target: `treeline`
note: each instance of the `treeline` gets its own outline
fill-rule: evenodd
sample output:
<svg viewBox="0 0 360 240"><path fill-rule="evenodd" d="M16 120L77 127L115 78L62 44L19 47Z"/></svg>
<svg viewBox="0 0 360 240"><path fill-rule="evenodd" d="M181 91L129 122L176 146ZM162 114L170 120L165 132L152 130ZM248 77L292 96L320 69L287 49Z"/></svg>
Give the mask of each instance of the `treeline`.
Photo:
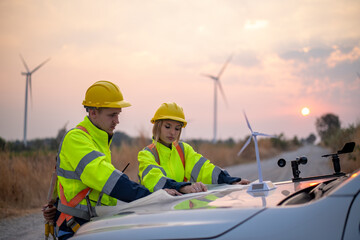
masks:
<svg viewBox="0 0 360 240"><path fill-rule="evenodd" d="M359 123L344 127L341 126L341 122L338 116L331 113L327 113L316 119L315 125L317 133L320 138L319 144L332 149L335 150L341 147L345 142L358 140ZM23 151L57 151L60 143L64 135L68 130L64 127L59 130L57 136L53 138L37 139L27 141L26 147L23 142L19 140L13 141L7 141L0 136L0 151L22 152ZM286 139L284 134L280 133L277 137L269 140L271 142L271 146L267 146L283 151L291 150L304 144L314 144L317 139L314 133L310 133L307 138L299 139L296 135L291 139ZM117 148L124 144L129 145L138 144L140 140L146 145L151 142L151 138L146 138L142 132L139 137L132 137L123 132L117 131L114 134L112 141L112 148ZM232 138L229 138L225 140L219 140L217 144L229 147L233 147L238 144L244 143L248 139L249 135L237 141ZM211 144L211 140L197 139L187 139L186 141L188 142L196 148L203 144Z"/></svg>

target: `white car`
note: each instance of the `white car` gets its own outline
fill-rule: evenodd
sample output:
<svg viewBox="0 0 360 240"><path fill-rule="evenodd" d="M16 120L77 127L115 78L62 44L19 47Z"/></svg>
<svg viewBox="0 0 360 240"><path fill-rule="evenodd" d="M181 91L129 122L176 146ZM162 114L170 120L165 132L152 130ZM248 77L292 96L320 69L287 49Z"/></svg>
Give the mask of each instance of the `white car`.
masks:
<svg viewBox="0 0 360 240"><path fill-rule="evenodd" d="M94 219L81 227L72 239L78 240L83 239L89 240L94 239L232 239L338 239L349 240L360 239L360 170L350 174L342 174L338 165L338 161L334 161L334 174L307 178L301 178L297 170L299 164L304 163L304 159L298 159L292 162L294 178L290 181L273 183L275 188L271 190L261 190L264 181L251 186L252 191L248 191L250 187L238 185L210 185L207 193L197 193L174 197L167 195L162 189L147 197L130 203L126 203L113 207L100 207L96 212L103 216ZM333 159L345 151L340 150L337 154L332 154ZM283 165L283 159L278 164Z"/></svg>

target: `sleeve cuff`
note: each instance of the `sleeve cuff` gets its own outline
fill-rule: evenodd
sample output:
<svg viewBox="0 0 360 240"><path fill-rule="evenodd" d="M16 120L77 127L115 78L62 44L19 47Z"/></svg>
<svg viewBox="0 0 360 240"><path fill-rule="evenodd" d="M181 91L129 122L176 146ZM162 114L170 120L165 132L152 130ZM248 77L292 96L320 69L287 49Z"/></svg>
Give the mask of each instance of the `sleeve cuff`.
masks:
<svg viewBox="0 0 360 240"><path fill-rule="evenodd" d="M222 171L219 176L218 180L218 184L222 184L223 183L228 184L232 184L232 183L241 181L241 178L235 177L231 177L226 171Z"/></svg>
<svg viewBox="0 0 360 240"><path fill-rule="evenodd" d="M122 201L129 202L133 201L151 194L147 188L130 180L127 175L123 174L121 176L116 183L110 194L110 196Z"/></svg>
<svg viewBox="0 0 360 240"><path fill-rule="evenodd" d="M176 189L178 192L180 188L187 185L191 185L191 183L187 182L176 182L176 181L171 179L167 179L167 180L163 188Z"/></svg>

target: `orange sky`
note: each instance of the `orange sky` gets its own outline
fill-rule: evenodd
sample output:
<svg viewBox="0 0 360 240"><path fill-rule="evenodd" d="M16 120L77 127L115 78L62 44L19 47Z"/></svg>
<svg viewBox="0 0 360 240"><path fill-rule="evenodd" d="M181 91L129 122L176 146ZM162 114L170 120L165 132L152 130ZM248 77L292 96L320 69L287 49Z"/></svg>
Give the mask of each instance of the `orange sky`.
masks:
<svg viewBox="0 0 360 240"><path fill-rule="evenodd" d="M0 8L0 137L10 140L23 140L25 77L20 74L25 69L19 57L21 53L31 70L51 56L50 61L32 75L32 101L28 109L28 139L54 137L66 123L70 129L83 119L85 113L81 104L87 87L98 80L109 80L119 84L125 98L134 105L130 108L124 109L117 129L136 137L141 130L150 137L152 127L150 119L161 102L175 101L184 108L189 124L184 133L186 138L213 139L213 81L200 74L217 74L228 57L234 52L234 56L220 79L229 104L228 108L218 92L218 138L225 139L231 137L236 140L244 137L249 133L242 114L244 109L254 130L270 134L284 133L289 139L296 135L301 138L315 132L315 120L323 114L332 113L338 115L344 127L360 121L360 79L357 75L360 71L360 32L357 27L360 20L360 4L359 0L297 1L240 1L236 0L220 1L203 0L193 1L158 0L108 1L79 1L1 0ZM301 109L305 106L310 107L310 116L301 116Z"/></svg>

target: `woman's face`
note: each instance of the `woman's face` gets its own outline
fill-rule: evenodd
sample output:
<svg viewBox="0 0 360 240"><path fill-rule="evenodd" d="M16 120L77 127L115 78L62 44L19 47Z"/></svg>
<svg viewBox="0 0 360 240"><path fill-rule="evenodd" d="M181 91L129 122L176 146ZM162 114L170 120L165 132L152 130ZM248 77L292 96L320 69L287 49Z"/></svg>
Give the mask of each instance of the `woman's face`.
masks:
<svg viewBox="0 0 360 240"><path fill-rule="evenodd" d="M181 132L182 124L179 122L171 120L163 120L160 133L160 140L164 143L169 145L176 140L179 139L180 134Z"/></svg>

